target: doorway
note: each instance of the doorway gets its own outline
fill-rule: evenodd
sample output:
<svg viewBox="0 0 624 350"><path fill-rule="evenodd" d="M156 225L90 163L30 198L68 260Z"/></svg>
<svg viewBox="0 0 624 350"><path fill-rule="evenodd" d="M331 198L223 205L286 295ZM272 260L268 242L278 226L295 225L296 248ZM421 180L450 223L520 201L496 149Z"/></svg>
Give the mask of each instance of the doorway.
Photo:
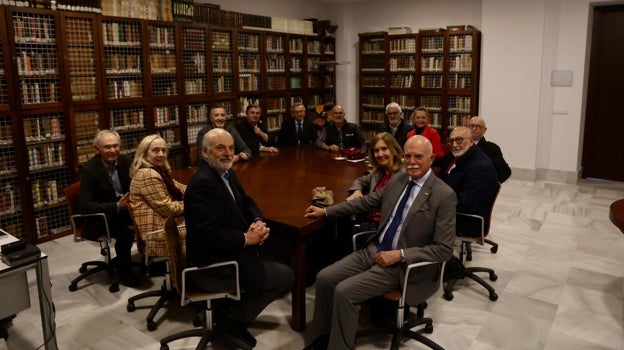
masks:
<svg viewBox="0 0 624 350"><path fill-rule="evenodd" d="M592 37L591 45L585 122L582 157L582 178L594 178L619 181L624 181L624 27L624 5L611 5L609 6L596 6L593 10Z"/></svg>

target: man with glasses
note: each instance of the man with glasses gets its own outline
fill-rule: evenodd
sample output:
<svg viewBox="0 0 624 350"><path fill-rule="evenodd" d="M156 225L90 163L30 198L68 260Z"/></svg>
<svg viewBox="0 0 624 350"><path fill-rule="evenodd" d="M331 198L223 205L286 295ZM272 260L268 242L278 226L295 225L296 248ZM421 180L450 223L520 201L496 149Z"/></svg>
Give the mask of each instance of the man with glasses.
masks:
<svg viewBox="0 0 624 350"><path fill-rule="evenodd" d="M399 104L395 102L390 102L385 108L385 113L387 117L387 122L379 128L378 133L387 132L391 134L395 139L399 145L404 145L407 139L407 134L410 128L406 124L404 120L404 116L401 108Z"/></svg>
<svg viewBox="0 0 624 350"><path fill-rule="evenodd" d="M451 133L447 141L452 151L444 159L438 176L454 190L457 196L457 212L480 215L485 218L489 218L491 206L499 187L496 171L491 161L474 143L470 130L466 127L456 127ZM462 234L472 232L472 227L462 227L461 223L458 223L458 231L463 230Z"/></svg>
<svg viewBox="0 0 624 350"><path fill-rule="evenodd" d="M482 151L482 152L486 154L493 164L497 173L499 183L502 183L510 177L511 173L511 169L503 157L500 147L496 144L485 139L484 135L487 129L486 124L483 118L478 116L473 116L469 121L467 125L470 130L475 143Z"/></svg>

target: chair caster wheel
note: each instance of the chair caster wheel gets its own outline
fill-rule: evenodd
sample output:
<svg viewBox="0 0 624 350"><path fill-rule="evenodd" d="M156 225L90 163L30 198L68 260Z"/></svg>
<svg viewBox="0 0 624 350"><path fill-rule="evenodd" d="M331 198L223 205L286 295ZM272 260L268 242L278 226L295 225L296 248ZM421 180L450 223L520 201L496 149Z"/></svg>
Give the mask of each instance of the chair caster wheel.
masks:
<svg viewBox="0 0 624 350"><path fill-rule="evenodd" d="M472 255L467 255L466 258L467 261L472 261Z"/></svg>
<svg viewBox="0 0 624 350"><path fill-rule="evenodd" d="M134 303L128 303L127 308L126 307L128 313L129 312L134 312L136 309L136 307Z"/></svg>
<svg viewBox="0 0 624 350"><path fill-rule="evenodd" d="M73 283L71 285L70 283L69 290L69 291L73 292L77 290L77 285Z"/></svg>
<svg viewBox="0 0 624 350"><path fill-rule="evenodd" d="M444 300L445 298L448 302L449 301L453 300L454 297L452 293L453 292L449 292L445 291L444 294Z"/></svg>
<svg viewBox="0 0 624 350"><path fill-rule="evenodd" d="M169 346L167 345L161 345L160 350L169 350Z"/></svg>
<svg viewBox="0 0 624 350"><path fill-rule="evenodd" d="M427 323L424 328L424 332L428 334L434 333L433 332L433 324L431 323Z"/></svg>
<svg viewBox="0 0 624 350"><path fill-rule="evenodd" d="M493 254L497 253L498 249L499 248L494 246L490 249L491 253L493 253Z"/></svg>
<svg viewBox="0 0 624 350"><path fill-rule="evenodd" d="M492 281L496 281L498 278L498 276L494 273L490 273L489 278Z"/></svg>
<svg viewBox="0 0 624 350"><path fill-rule="evenodd" d="M194 327L198 327L202 326L202 320L198 318L200 317L195 317L193 320L193 325Z"/></svg>
<svg viewBox="0 0 624 350"><path fill-rule="evenodd" d="M491 293L489 296L489 297L491 301L495 301L499 298L498 297L497 293Z"/></svg>
<svg viewBox="0 0 624 350"><path fill-rule="evenodd" d="M156 322L152 321L148 321L147 323L147 327L148 331L152 331L156 330L157 326Z"/></svg>
<svg viewBox="0 0 624 350"><path fill-rule="evenodd" d="M79 269L79 271L81 274L87 272L87 267L85 266L81 266Z"/></svg>
<svg viewBox="0 0 624 350"><path fill-rule="evenodd" d="M109 287L109 291L112 293L118 292L119 290L119 286L117 285L112 285Z"/></svg>

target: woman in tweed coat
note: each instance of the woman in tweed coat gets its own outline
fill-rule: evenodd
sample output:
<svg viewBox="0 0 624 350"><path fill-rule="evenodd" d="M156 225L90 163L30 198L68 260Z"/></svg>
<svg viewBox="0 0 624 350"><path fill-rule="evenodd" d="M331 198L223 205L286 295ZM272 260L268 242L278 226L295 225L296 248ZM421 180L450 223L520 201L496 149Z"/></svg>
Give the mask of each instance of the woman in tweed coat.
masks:
<svg viewBox="0 0 624 350"><path fill-rule="evenodd" d="M149 232L164 229L164 223L169 216L180 216L180 223L182 223L184 206L183 199L186 186L173 179L171 175L171 168L167 159L167 143L160 135L155 134L144 137L135 150L135 156L130 169L131 182L130 189L130 206L132 216L142 241L146 243L146 237ZM164 233L159 233L153 240L151 236L147 249L149 256L168 256ZM182 242L185 247L184 237ZM182 229L181 234L186 233Z"/></svg>

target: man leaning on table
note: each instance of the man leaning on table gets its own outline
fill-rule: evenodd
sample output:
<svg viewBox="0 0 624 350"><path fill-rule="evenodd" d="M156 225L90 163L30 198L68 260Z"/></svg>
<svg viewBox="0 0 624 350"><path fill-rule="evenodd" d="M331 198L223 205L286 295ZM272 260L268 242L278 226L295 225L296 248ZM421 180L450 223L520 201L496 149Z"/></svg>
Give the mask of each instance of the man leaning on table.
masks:
<svg viewBox="0 0 624 350"><path fill-rule="evenodd" d="M316 281L315 309L308 336L317 338L305 349L353 349L361 303L371 298L400 288L407 264L423 261L445 262L452 256L455 233L455 217L456 199L455 192L432 173L431 168L434 157L430 141L421 135L409 138L404 147L404 162L406 173L398 174L380 190L356 199L323 209L312 206L307 208L305 216L311 218L326 217L342 217L381 209L381 219L377 233L367 243L366 247L349 255L319 272ZM419 301L419 294L439 288L439 282L435 277L439 272L439 266L433 265L424 268L411 277L413 289L407 293L407 303Z"/></svg>
<svg viewBox="0 0 624 350"><path fill-rule="evenodd" d="M360 148L364 152L365 142L357 125L346 121L343 107L339 105L335 105L331 111L333 118L331 122L324 127L315 143L316 147L329 151L336 152L346 148Z"/></svg>

